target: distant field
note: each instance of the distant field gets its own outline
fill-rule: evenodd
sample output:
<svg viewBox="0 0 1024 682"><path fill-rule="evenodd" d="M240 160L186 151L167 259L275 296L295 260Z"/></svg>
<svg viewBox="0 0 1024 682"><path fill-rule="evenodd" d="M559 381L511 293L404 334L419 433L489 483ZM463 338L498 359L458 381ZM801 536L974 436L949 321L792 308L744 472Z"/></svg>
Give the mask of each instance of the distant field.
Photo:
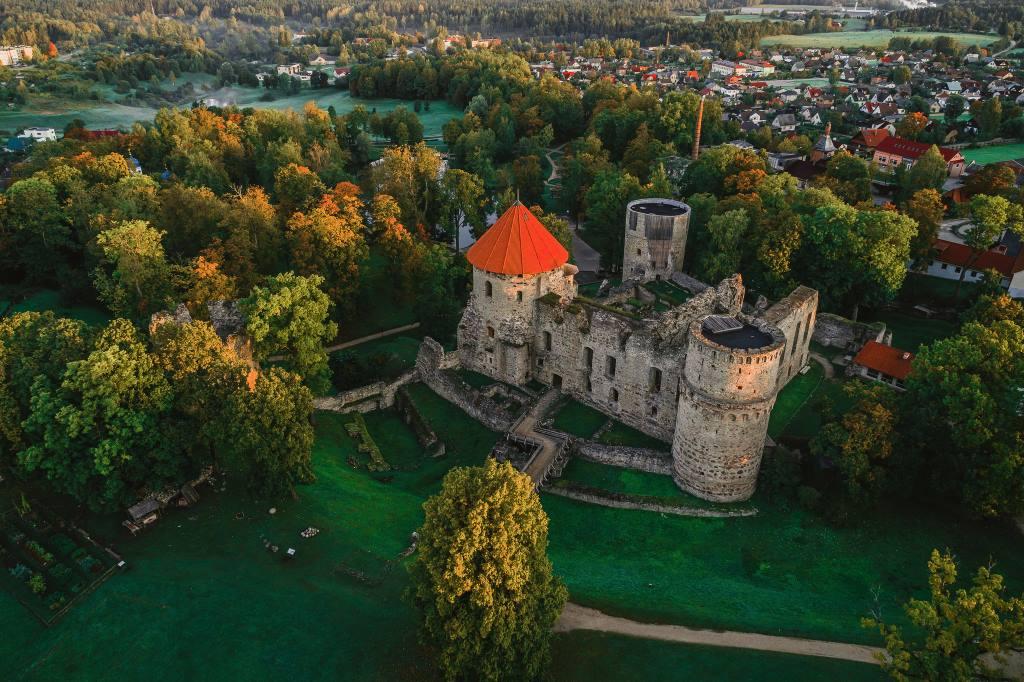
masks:
<svg viewBox="0 0 1024 682"><path fill-rule="evenodd" d="M28 107L0 110L0 130L12 131L29 126L53 127L59 130L75 118L83 120L88 128L106 128L129 127L136 122L153 120L158 110L147 106L128 106L112 103L83 102L55 103L51 106ZM402 105L412 110L413 102L394 99L380 99L366 100L352 98L348 92L329 88L321 90L305 90L296 96L280 97L271 102L259 101L265 90L254 88L233 86L206 91L197 88L197 95L220 103L282 110L291 108L299 112L307 101L314 101L323 109L333 106L339 114L347 113L360 103L371 111L388 112ZM443 126L449 119L462 114L461 110L442 100L431 102L430 111L421 112L420 117L424 125L424 137L441 136Z"/></svg>
<svg viewBox="0 0 1024 682"><path fill-rule="evenodd" d="M981 164L986 164L1015 159L1024 158L1024 143L997 145L972 149L963 149L961 152L968 163L972 161Z"/></svg>
<svg viewBox="0 0 1024 682"><path fill-rule="evenodd" d="M952 37L963 46L975 45L983 46L993 43L999 38L995 35L917 31L870 30L872 31L854 31L771 36L762 39L761 45L780 45L790 47L825 48L833 47L852 48L864 46L872 48L885 48L892 37L905 36L914 39L932 39L944 35Z"/></svg>

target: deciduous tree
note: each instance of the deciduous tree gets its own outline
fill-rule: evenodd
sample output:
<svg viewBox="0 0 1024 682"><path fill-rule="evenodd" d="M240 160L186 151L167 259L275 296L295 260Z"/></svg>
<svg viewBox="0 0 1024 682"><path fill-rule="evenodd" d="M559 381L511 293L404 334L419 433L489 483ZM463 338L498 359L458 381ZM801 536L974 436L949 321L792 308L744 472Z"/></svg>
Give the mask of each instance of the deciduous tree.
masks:
<svg viewBox="0 0 1024 682"><path fill-rule="evenodd" d="M413 585L409 593L420 614L422 640L436 652L439 667L446 679L511 680L537 679L544 671L549 658L550 631L567 598L567 590L554 575L547 554L547 519L531 480L508 464L488 460L485 466L456 468L446 474L440 493L424 503L425 516L416 557L411 569Z"/></svg>

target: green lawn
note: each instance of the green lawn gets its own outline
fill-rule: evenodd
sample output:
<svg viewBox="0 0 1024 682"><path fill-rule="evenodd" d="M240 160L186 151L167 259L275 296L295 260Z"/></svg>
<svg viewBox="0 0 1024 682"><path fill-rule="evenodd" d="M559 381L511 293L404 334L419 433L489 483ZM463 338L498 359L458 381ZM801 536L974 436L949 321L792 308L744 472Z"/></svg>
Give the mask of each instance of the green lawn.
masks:
<svg viewBox="0 0 1024 682"><path fill-rule="evenodd" d="M878 667L866 664L814 657L806 657L759 651L684 644L642 639L591 631L575 631L557 635L554 641L552 675L553 680L586 680L590 682L641 680L648 682L674 682L680 680L698 680L702 682L732 682L746 680L784 680L788 682L818 682L822 680L840 680L844 682L856 682L885 679Z"/></svg>
<svg viewBox="0 0 1024 682"><path fill-rule="evenodd" d="M619 493L699 502L682 492L669 476L632 470L593 462L574 456L565 468L562 476L559 480L575 483L588 487L615 493Z"/></svg>
<svg viewBox="0 0 1024 682"><path fill-rule="evenodd" d="M103 325L110 321L112 315L106 310L98 306L77 304L67 304L63 301L59 292L47 289L39 290L22 299L20 295L16 297L18 301L8 309L12 297L16 292L14 288L4 286L0 291L0 315L6 309L8 315L29 311L40 312L50 310L60 317L67 317L81 320L92 325Z"/></svg>
<svg viewBox="0 0 1024 682"><path fill-rule="evenodd" d="M804 406L812 395L819 387L824 377L824 370L818 362L811 361L809 370L804 374L796 374L779 393L770 416L768 434L772 438L778 438Z"/></svg>
<svg viewBox="0 0 1024 682"><path fill-rule="evenodd" d="M986 46L998 40L999 36L992 34L981 34L908 30L893 31L878 29L880 30L816 33L796 35L788 34L764 37L761 41L762 46L775 45L790 47L823 48L829 47L848 48L864 47L873 48L885 48L893 37L907 37L913 40L932 40L939 36L950 36L963 46L977 45Z"/></svg>
<svg viewBox="0 0 1024 682"><path fill-rule="evenodd" d="M404 564L395 560L422 521L422 501L438 490L441 479L450 466L481 463L497 437L419 384L410 389L426 418L448 444L448 455L437 459L424 458L411 433L394 411L367 414L367 427L388 461L402 469L374 474L348 466L347 457L358 455L343 426L346 416L318 412L314 453L315 484L298 487L298 500L254 501L230 478L223 493L202 486L202 501L193 509L172 511L152 529L134 538L119 526L123 515L85 516L81 521L99 541L113 542L130 567L114 576L70 612L58 626L46 630L5 592L0 591L0 679L49 680L53 679L198 680L249 679L430 679L430 672L417 645L413 613L401 597L407 583ZM311 525L322 532L307 540L298 533ZM275 554L264 548L263 537L282 548ZM298 549L294 560L282 557L288 546Z"/></svg>
<svg viewBox="0 0 1024 682"><path fill-rule="evenodd" d="M595 409L570 398L566 400L554 416L553 427L574 436L587 439L591 438L596 431L607 422L608 417Z"/></svg>
<svg viewBox="0 0 1024 682"><path fill-rule="evenodd" d="M876 633L861 628L858 621L874 607L876 592L883 617L902 621L901 603L926 586L928 556L933 548L952 548L968 573L993 557L1014 593L1024 588L1024 548L1017 530L1008 525L968 523L948 516L940 510L866 511L855 528L832 528L802 509L784 510L754 499L761 513L753 517L723 519L683 517L601 507L545 494L541 495L550 519L550 554L557 573L564 578L574 601L614 614L641 620L878 644Z"/></svg>
<svg viewBox="0 0 1024 682"><path fill-rule="evenodd" d="M398 299L387 259L378 249L371 249L369 258L360 266L360 286L353 309L357 311L345 317L340 321L338 339L342 341L358 338L415 322L417 317L413 302Z"/></svg>
<svg viewBox="0 0 1024 682"><path fill-rule="evenodd" d="M39 103L0 111L0 128L12 131L29 126L53 127L62 130L67 123L76 118L83 120L88 128L129 128L133 123L153 120L158 110L148 106L130 106L109 102L65 102L44 100ZM305 102L312 101L325 110L332 105L338 114L345 114L361 103L368 110L386 113L401 105L413 111L413 102L394 99L353 99L347 90L340 91L333 88L318 90L306 89L297 95L278 98L271 102L264 102L259 99L266 92L261 88L233 86L208 91L197 89L197 97L205 97L239 106L283 110L290 109L301 112ZM421 111L419 115L424 127L424 137L437 137L441 135L443 126L447 121L462 114L462 110L442 100L431 102L430 111Z"/></svg>
<svg viewBox="0 0 1024 682"><path fill-rule="evenodd" d="M882 321L893 334L892 346L916 353L922 346L953 335L957 330L957 325L953 322L945 320L916 317L893 311L886 311L873 316L872 321Z"/></svg>
<svg viewBox="0 0 1024 682"><path fill-rule="evenodd" d="M598 442L609 445L619 445L668 451L670 444L648 435L617 421L613 421L612 426L598 438Z"/></svg>
<svg viewBox="0 0 1024 682"><path fill-rule="evenodd" d="M969 162L975 162L981 164L987 164L1015 159L1024 158L1024 142L1020 143L997 145L962 150L963 157Z"/></svg>
<svg viewBox="0 0 1024 682"><path fill-rule="evenodd" d="M852 405L852 401L843 390L844 381L834 379L830 380L824 379L811 395L796 412L788 423L778 432L778 436L799 439L810 439L817 435L822 425L822 416L826 411L826 406L831 405L841 413L849 409ZM769 429L769 434L773 433L770 420Z"/></svg>
<svg viewBox="0 0 1024 682"><path fill-rule="evenodd" d="M962 306L966 302L970 301L977 284L968 282L963 283L957 296L958 281L940 278L917 273L908 273L897 297L902 301L911 305L926 304L945 306L957 304Z"/></svg>

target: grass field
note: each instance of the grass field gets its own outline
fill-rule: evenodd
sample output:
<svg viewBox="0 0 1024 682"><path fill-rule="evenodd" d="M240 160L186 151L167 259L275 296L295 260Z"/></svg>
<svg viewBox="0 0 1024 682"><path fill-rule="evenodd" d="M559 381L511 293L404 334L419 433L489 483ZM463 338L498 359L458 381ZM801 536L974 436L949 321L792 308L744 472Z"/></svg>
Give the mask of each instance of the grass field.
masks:
<svg viewBox="0 0 1024 682"><path fill-rule="evenodd" d="M987 164L1016 159L1024 158L1024 143L996 145L971 149L963 149L961 153L968 162L975 162L979 164Z"/></svg>
<svg viewBox="0 0 1024 682"><path fill-rule="evenodd" d="M997 41L999 36L982 34L933 32L908 30L904 31L879 30L818 33L795 35L790 34L764 37L761 41L762 46L775 45L790 47L823 48L855 48L860 47L885 48L893 37L908 37L914 40L924 39L931 40L939 36L950 36L963 46L977 45L984 46Z"/></svg>
<svg viewBox="0 0 1024 682"><path fill-rule="evenodd" d="M646 682L674 682L680 680L696 680L702 682L731 682L747 680L784 680L788 682L818 682L822 680L841 680L845 682L879 681L885 679L877 666L820 658L795 656L777 653L682 644L634 638L591 631L574 631L557 635L554 641L552 675L553 680L585 680L592 682L639 680Z"/></svg>
<svg viewBox="0 0 1024 682"><path fill-rule="evenodd" d="M652 622L676 622L698 627L731 629L878 644L877 633L860 628L859 619L877 605L885 618L903 622L900 604L926 586L926 561L933 548L952 548L967 572L993 558L1015 593L1024 588L1024 551L1017 531L1009 525L981 525L955 519L938 510L866 511L851 528L833 528L800 509L784 510L754 499L761 513L753 517L721 519L682 517L600 507L545 494L542 499L550 518L550 554L558 574L566 581L573 600L614 614Z"/></svg>
<svg viewBox="0 0 1024 682"><path fill-rule="evenodd" d="M670 444L648 435L617 421L613 421L613 425L598 438L598 442L610 445L620 445L634 447L647 448L668 451Z"/></svg>
<svg viewBox="0 0 1024 682"><path fill-rule="evenodd" d="M38 312L49 310L54 312L57 316L78 319L92 325L102 325L107 323L111 318L110 312L98 306L79 304L68 304L63 301L59 292L47 289L36 290L24 298L19 291L9 287L0 287L0 315L6 310L9 316L19 312L33 311ZM11 306L12 298L16 300Z"/></svg>
<svg viewBox="0 0 1024 682"><path fill-rule="evenodd" d="M40 105L0 110L0 130L14 131L29 126L53 127L61 131L67 123L76 118L83 120L88 128L127 128L136 122L149 121L155 117L157 109L146 106L130 106L109 102L101 103L87 101L83 102L44 102ZM383 114L401 105L413 110L413 102L394 99L376 99L368 100L352 98L348 92L329 88L321 90L304 90L298 95L281 97L271 102L260 101L264 89L234 86L198 92L197 96L245 107L301 111L306 102L314 100L323 110L333 105L338 114L347 113L359 104ZM461 115L461 110L442 100L431 102L430 111L421 111L419 115L424 125L424 137L434 137L441 135L443 125L453 117Z"/></svg>
<svg viewBox="0 0 1024 682"><path fill-rule="evenodd" d="M566 400L555 415L552 426L556 429L577 437L589 439L602 426L608 421L608 417L595 409L570 398Z"/></svg>
<svg viewBox="0 0 1024 682"><path fill-rule="evenodd" d="M669 476L632 470L591 462L574 456L566 466L560 479L592 488L610 492L700 502L682 492Z"/></svg>
<svg viewBox="0 0 1024 682"><path fill-rule="evenodd" d="M927 345L937 340L949 337L956 333L958 327L955 323L945 320L920 318L892 311L885 311L871 317L870 321L882 321L893 334L893 346L916 353L922 345Z"/></svg>
<svg viewBox="0 0 1024 682"><path fill-rule="evenodd" d="M5 592L0 591L0 680L105 679L139 680L310 679L394 680L432 678L417 645L412 611L401 598L407 582L404 566L396 558L422 520L421 502L437 490L442 476L452 465L481 463L497 437L423 387L410 387L427 420L447 440L448 454L443 459L423 459L410 431L394 412L367 415L368 429L388 460L403 469L373 476L346 463L348 456L359 456L343 428L344 416L318 413L314 463L317 483L298 488L298 499L273 502L278 513L269 515L269 501L254 501L230 480L224 493L201 488L202 501L193 509L172 511L152 529L133 539L119 526L122 515L85 517L84 524L100 541L112 541L127 560L130 569L111 578L54 628L45 629ZM305 540L298 533L311 525L322 532ZM281 547L276 555L263 548L263 537ZM282 558L287 547L298 549L294 560Z"/></svg>
<svg viewBox="0 0 1024 682"><path fill-rule="evenodd" d="M824 378L824 370L818 362L810 361L810 368L807 373L795 375L779 393L769 419L768 434L773 439L782 435L793 420L820 386Z"/></svg>

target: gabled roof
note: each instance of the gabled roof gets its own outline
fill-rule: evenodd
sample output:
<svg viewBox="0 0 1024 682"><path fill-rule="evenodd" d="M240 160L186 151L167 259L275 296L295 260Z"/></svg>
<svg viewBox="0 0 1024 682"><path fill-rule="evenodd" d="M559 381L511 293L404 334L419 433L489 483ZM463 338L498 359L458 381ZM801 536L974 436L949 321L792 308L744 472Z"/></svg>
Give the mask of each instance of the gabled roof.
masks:
<svg viewBox="0 0 1024 682"><path fill-rule="evenodd" d="M900 156L904 158L917 159L929 150L932 145L925 143L918 142L898 137L886 137L882 142L877 145L876 150L880 152ZM948 164L961 154L956 150L940 147L939 149L944 159Z"/></svg>
<svg viewBox="0 0 1024 682"><path fill-rule="evenodd" d="M885 375L894 377L903 381L910 373L914 354L903 350L882 344L876 341L870 340L862 348L854 359L854 363L872 370L878 371Z"/></svg>
<svg viewBox="0 0 1024 682"><path fill-rule="evenodd" d="M971 249L966 245L942 239L935 239L933 245L936 261L962 267L968 266L974 255ZM976 261L970 264L971 269L978 271L994 269L1004 276L1011 276L1015 271L1015 258L1005 253L990 249L978 255Z"/></svg>
<svg viewBox="0 0 1024 682"><path fill-rule="evenodd" d="M517 201L470 247L466 254L467 260L478 269L498 274L517 275L529 275L553 270L567 263L569 256L568 252L527 208Z"/></svg>

